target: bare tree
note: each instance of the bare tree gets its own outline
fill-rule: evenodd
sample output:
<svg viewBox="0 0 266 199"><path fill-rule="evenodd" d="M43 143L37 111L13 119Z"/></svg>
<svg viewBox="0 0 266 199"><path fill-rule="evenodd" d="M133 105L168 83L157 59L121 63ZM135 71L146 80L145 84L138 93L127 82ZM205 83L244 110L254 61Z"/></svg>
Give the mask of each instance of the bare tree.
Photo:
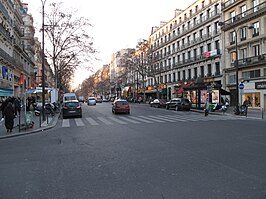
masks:
<svg viewBox="0 0 266 199"><path fill-rule="evenodd" d="M45 19L46 19L45 31L47 35L49 44L47 46L52 47L45 51L51 60L52 60L55 77L56 87L66 86L67 88L69 85L69 78L72 78L75 70L79 67L84 67L88 69L91 62L94 57L96 51L93 47L93 38L89 35L89 31L91 27L91 25L88 20L82 17L76 17L76 10L63 10L62 3L51 3L49 11L46 15Z"/></svg>

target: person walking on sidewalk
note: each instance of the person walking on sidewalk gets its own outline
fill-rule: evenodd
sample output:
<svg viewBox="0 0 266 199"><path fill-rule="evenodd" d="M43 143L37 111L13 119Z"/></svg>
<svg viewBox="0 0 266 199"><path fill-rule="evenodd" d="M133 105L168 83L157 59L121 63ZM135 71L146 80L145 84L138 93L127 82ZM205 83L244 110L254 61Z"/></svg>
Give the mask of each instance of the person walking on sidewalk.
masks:
<svg viewBox="0 0 266 199"><path fill-rule="evenodd" d="M14 124L14 115L15 113L13 107L12 102L8 102L7 106L5 108L4 112L5 126L7 130L7 132L12 132Z"/></svg>

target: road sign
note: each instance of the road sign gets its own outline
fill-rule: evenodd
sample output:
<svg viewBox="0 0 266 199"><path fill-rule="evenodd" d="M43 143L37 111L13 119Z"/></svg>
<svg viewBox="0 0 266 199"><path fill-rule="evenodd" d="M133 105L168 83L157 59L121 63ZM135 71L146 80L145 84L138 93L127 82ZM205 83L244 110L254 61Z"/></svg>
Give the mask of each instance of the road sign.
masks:
<svg viewBox="0 0 266 199"><path fill-rule="evenodd" d="M239 89L242 90L244 89L244 84L242 83L239 84Z"/></svg>

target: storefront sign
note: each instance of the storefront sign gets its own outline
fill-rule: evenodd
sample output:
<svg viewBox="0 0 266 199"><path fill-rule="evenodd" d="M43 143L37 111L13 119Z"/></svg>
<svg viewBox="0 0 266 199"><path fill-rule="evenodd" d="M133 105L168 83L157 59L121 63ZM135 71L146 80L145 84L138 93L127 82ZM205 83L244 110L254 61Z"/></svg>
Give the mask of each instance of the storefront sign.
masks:
<svg viewBox="0 0 266 199"><path fill-rule="evenodd" d="M264 82L255 82L255 89L266 89L266 81L262 81Z"/></svg>

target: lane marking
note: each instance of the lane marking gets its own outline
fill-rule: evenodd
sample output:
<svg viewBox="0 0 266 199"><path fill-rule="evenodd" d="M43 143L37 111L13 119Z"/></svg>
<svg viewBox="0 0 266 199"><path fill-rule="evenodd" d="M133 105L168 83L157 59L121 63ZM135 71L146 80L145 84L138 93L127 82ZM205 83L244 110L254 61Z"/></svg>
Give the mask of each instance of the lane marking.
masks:
<svg viewBox="0 0 266 199"><path fill-rule="evenodd" d="M99 125L99 123L98 123L93 119L90 117L85 119L89 122L90 125Z"/></svg>
<svg viewBox="0 0 266 199"><path fill-rule="evenodd" d="M140 122L130 119L126 117L120 117L120 119L125 120L131 123L137 124L141 123Z"/></svg>
<svg viewBox="0 0 266 199"><path fill-rule="evenodd" d="M113 123L102 117L97 117L97 119L98 119L107 125L112 125Z"/></svg>
<svg viewBox="0 0 266 199"><path fill-rule="evenodd" d="M152 121L148 121L148 120L146 120L146 118L144 116L138 116L138 117L135 117L135 116L129 116L131 118L135 120L137 120L145 123L153 123ZM139 118L138 118L139 117ZM143 118L143 119L142 119Z"/></svg>
<svg viewBox="0 0 266 199"><path fill-rule="evenodd" d="M113 117L110 117L108 118L120 124L127 124L127 123L118 119Z"/></svg>
<svg viewBox="0 0 266 199"><path fill-rule="evenodd" d="M82 118L75 118L76 125L79 126L85 126L82 120L80 119Z"/></svg>
<svg viewBox="0 0 266 199"><path fill-rule="evenodd" d="M68 119L63 119L62 126L63 127L70 127L70 120Z"/></svg>

